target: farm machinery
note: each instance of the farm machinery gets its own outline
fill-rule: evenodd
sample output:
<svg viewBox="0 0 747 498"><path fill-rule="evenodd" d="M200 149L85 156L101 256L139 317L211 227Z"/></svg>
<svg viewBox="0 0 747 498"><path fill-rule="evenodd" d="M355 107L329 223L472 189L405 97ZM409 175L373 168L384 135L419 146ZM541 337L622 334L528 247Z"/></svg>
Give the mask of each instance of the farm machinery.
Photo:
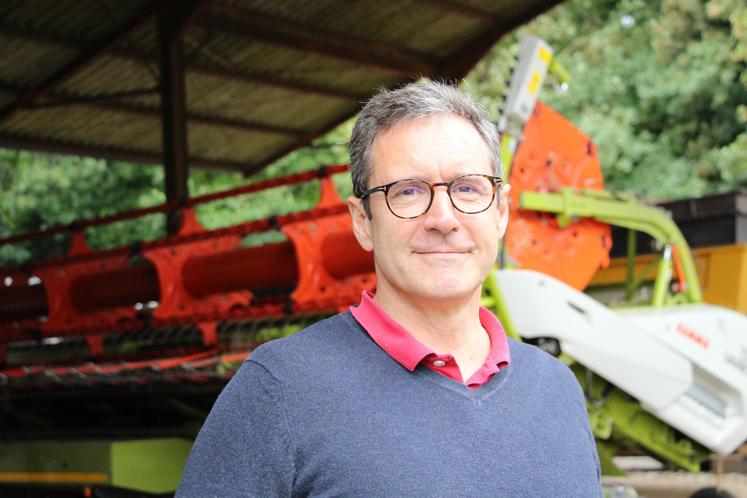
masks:
<svg viewBox="0 0 747 498"><path fill-rule="evenodd" d="M1 409L0 482L57 486L113 486L163 494L174 489L194 435L220 389L256 346L356 304L363 290L375 291L373 260L354 240L346 207L336 190L334 176L348 171L344 164L247 185L234 190L192 198L182 205L166 204L12 237L0 244L66 238L70 247L63 257L0 270L0 369ZM675 466L695 471L713 454L730 454L747 439L747 318L741 304L747 292L747 245L736 236L730 248L695 257L678 226L665 210L605 191L597 151L591 140L536 97L552 61L552 50L539 39L524 39L501 121L505 166L511 189L511 221L495 269L485 282L483 304L497 312L509 334L561 358L573 369L586 395L591 422L607 470L612 470L611 453L621 447L643 451ZM314 208L212 229L203 228L197 213L200 205L275 189L291 189L308 182L319 184L319 200ZM170 237L100 250L89 248L85 232L113 223L178 211L181 228ZM727 277L736 279L735 290L716 305L703 302L714 283L709 281L728 252ZM642 240L652 241L653 255L635 257ZM610 251L622 245L628 250L625 259L613 260ZM257 234L275 234L270 243Z"/></svg>

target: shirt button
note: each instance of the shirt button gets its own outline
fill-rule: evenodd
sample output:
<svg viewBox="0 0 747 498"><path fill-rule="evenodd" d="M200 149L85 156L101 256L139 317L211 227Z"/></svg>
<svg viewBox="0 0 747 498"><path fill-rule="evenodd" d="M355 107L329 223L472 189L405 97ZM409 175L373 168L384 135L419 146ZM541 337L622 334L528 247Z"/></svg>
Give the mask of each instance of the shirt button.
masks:
<svg viewBox="0 0 747 498"><path fill-rule="evenodd" d="M442 360L436 360L432 362L435 367L441 367L445 366L446 362Z"/></svg>

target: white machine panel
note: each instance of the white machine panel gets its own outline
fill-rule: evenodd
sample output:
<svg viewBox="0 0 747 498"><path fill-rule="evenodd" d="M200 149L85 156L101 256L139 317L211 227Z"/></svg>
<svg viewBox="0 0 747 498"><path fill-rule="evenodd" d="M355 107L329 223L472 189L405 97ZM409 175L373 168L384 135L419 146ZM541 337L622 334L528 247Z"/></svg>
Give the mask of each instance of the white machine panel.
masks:
<svg viewBox="0 0 747 498"><path fill-rule="evenodd" d="M705 305L692 305L618 313L564 283L544 274L528 270L497 270L496 276L513 323L519 334L526 338L552 337L558 340L563 352L640 401L644 409L715 452L726 454L735 450L747 437L747 317L727 309Z"/></svg>
<svg viewBox="0 0 747 498"><path fill-rule="evenodd" d="M641 309L622 312L623 317L651 331L653 337L691 361L694 368L693 384L683 398L665 408L658 416L667 420L698 441L709 441L708 447L720 453L730 453L747 438L747 317L732 310L705 304L696 304L654 309Z"/></svg>

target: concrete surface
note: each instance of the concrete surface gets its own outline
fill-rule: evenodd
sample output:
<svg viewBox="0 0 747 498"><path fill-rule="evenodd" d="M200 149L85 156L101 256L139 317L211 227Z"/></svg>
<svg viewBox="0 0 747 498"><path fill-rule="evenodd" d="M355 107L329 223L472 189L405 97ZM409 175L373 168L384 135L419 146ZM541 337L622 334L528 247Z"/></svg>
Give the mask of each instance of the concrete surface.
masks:
<svg viewBox="0 0 747 498"><path fill-rule="evenodd" d="M705 473L670 472L662 471L643 471L639 472L632 472L625 476L621 477L603 476L604 485L625 484L633 486L640 495L646 498L689 498L692 493L703 488L717 486L717 479L719 487L729 492L736 498L747 498L747 474L726 473L717 478L714 474Z"/></svg>

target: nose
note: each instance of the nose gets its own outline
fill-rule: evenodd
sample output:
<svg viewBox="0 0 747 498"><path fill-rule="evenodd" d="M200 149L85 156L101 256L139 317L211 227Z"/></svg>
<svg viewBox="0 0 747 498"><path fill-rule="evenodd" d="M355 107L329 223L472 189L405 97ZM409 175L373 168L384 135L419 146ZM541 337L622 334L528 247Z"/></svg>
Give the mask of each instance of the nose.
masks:
<svg viewBox="0 0 747 498"><path fill-rule="evenodd" d="M436 230L445 234L458 229L459 225L459 221L456 216L456 212L446 189L447 188L434 187L434 195L432 203L425 215L424 225L427 230Z"/></svg>

